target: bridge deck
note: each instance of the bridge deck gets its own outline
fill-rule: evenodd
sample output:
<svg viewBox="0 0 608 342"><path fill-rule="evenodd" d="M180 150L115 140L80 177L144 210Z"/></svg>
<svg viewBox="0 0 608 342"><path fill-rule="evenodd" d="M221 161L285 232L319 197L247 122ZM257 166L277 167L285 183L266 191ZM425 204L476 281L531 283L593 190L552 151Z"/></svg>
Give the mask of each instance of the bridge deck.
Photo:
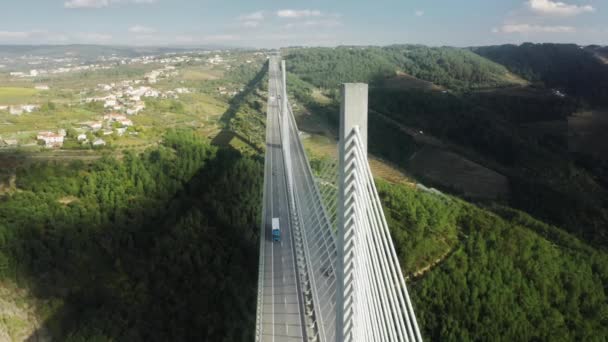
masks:
<svg viewBox="0 0 608 342"><path fill-rule="evenodd" d="M295 252L291 226L285 170L281 146L279 118L280 112L279 96L281 92L280 72L277 59L271 58L269 65L269 94L267 120L267 144L265 170L265 209L263 221L264 238L263 240L264 262L263 296L261 318L261 341L302 341L305 335L304 312L300 287L297 277L297 269L295 261ZM273 217L280 217L281 242L273 242L271 234L271 222Z"/></svg>

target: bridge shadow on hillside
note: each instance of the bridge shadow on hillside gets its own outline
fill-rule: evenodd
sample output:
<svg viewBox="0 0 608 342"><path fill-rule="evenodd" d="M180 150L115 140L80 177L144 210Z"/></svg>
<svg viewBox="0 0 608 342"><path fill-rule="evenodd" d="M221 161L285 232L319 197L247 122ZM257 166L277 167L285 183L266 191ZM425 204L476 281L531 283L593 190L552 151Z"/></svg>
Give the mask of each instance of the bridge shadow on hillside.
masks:
<svg viewBox="0 0 608 342"><path fill-rule="evenodd" d="M233 138L237 138L258 153L262 153L262 150L248 139L241 134L231 129L231 123L240 109L246 102L248 97L254 93L263 79L267 75L268 69L268 63L264 63L263 67L258 72L253 79L248 82L244 89L232 98L229 102L229 107L222 115L219 121L223 127L221 131L212 139L212 145L229 147Z"/></svg>
<svg viewBox="0 0 608 342"><path fill-rule="evenodd" d="M140 197L115 214L113 221L96 227L90 217L75 218L73 226L57 226L51 220L44 226L21 233L19 249L26 259L16 278L21 288L28 288L36 300L49 300L42 311L52 312L27 341L47 340L50 335L58 341L69 337L71 341L109 340L124 341L158 341L253 340L254 334L258 241L257 221L252 213L260 210L235 203L249 203L262 195L250 192L252 179L261 190L261 176L243 178L242 174L262 173L262 166L244 168L237 151L222 148L213 161L208 163L176 193L158 194L159 199ZM57 298L62 298L64 305L58 307Z"/></svg>
<svg viewBox="0 0 608 342"><path fill-rule="evenodd" d="M234 138L238 139L258 154L265 152L260 147L252 143L251 141L240 134L228 129L223 129L213 138L212 143L214 145L229 148L233 148L230 143Z"/></svg>

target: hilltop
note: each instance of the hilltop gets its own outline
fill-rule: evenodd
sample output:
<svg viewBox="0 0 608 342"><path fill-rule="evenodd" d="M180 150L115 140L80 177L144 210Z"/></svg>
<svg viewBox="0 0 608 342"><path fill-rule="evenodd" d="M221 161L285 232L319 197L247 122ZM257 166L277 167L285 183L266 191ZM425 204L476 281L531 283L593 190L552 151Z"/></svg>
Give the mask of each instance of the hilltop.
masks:
<svg viewBox="0 0 608 342"><path fill-rule="evenodd" d="M598 55L604 51L600 48L553 44L485 47L471 49L435 48L419 46L311 48L287 49L288 86L296 103L299 127L311 135L310 149L318 152L326 150L326 146L315 146L319 135L335 142L339 108L338 80L370 83L369 146L372 157L380 157L396 165L420 186L387 184L379 181L380 192L402 266L411 279L411 291L421 326L429 340L476 340L499 336L509 340L587 340L600 339L608 334L595 312L605 312L608 302L603 284L607 282L608 212L608 170L605 159L598 152L605 148L606 110L602 96L607 91L605 67ZM438 188L445 194L424 190L431 186Z"/></svg>

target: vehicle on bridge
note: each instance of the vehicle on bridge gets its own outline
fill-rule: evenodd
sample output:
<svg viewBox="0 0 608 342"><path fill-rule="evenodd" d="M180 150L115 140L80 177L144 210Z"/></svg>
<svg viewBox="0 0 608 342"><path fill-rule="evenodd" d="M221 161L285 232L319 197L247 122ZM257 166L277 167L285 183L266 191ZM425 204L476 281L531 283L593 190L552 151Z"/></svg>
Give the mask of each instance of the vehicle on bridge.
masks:
<svg viewBox="0 0 608 342"><path fill-rule="evenodd" d="M272 235L273 241L280 241L281 237L281 234L279 224L279 218L272 218Z"/></svg>

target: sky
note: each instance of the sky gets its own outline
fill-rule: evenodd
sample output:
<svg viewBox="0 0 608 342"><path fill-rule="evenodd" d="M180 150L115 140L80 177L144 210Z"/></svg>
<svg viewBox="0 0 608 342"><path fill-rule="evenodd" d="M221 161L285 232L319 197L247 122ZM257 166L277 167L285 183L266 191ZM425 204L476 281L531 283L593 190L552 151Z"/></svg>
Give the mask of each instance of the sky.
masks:
<svg viewBox="0 0 608 342"><path fill-rule="evenodd" d="M0 0L0 44L85 44L160 46L190 46L217 45L272 48L288 46L382 45L406 43L440 46L472 46L530 42L546 42L608 45L608 0L332 0L281 1L261 0Z"/></svg>

